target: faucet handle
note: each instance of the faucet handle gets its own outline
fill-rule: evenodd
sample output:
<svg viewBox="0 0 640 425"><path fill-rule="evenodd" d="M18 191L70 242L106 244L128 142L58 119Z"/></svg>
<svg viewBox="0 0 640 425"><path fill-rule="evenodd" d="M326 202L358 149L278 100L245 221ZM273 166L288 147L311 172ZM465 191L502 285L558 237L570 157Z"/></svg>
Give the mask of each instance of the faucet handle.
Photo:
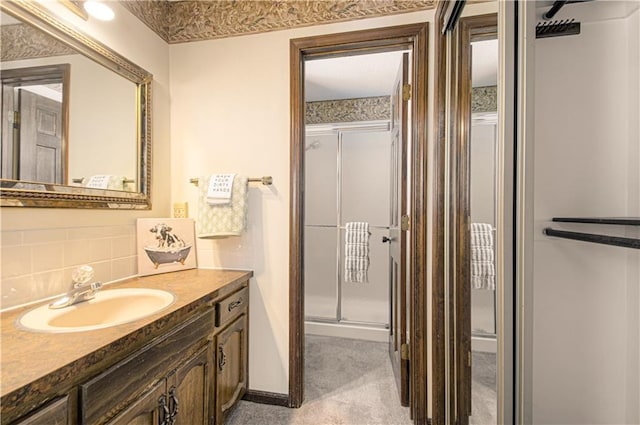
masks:
<svg viewBox="0 0 640 425"><path fill-rule="evenodd" d="M74 287L80 286L88 282L92 279L94 275L94 271L92 267L88 265L84 265L79 267L72 272L72 280Z"/></svg>

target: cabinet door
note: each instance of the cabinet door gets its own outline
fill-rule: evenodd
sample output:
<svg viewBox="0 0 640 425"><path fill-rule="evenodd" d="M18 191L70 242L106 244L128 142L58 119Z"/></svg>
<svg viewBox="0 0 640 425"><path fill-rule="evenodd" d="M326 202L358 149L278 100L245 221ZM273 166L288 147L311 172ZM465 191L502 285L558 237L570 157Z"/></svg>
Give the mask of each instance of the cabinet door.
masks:
<svg viewBox="0 0 640 425"><path fill-rule="evenodd" d="M216 415L215 420L216 424L222 424L226 413L246 392L247 384L248 342L247 315L242 315L227 328L218 334L216 340Z"/></svg>
<svg viewBox="0 0 640 425"><path fill-rule="evenodd" d="M208 347L204 347L178 367L167 379L167 399L170 419L168 424L197 425L208 425L209 403L209 388L211 380L211 364L213 363L212 354Z"/></svg>
<svg viewBox="0 0 640 425"><path fill-rule="evenodd" d="M169 412L168 401L166 395L166 381L163 380L158 383L149 391L141 396L108 423L110 425L151 425L166 424L169 417Z"/></svg>
<svg viewBox="0 0 640 425"><path fill-rule="evenodd" d="M72 423L69 413L69 396L65 396L58 399L39 409L25 418L15 423L15 425L66 425Z"/></svg>

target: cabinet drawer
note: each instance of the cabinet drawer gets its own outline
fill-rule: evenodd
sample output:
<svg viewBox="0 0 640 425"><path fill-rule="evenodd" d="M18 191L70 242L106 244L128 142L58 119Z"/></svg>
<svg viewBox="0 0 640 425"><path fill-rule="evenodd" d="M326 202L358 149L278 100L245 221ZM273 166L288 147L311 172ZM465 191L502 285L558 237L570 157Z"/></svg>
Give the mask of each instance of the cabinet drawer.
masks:
<svg viewBox="0 0 640 425"><path fill-rule="evenodd" d="M248 287L246 287L241 290L216 303L215 307L216 313L216 320L215 322L217 328L224 325L244 311L249 302L249 294Z"/></svg>
<svg viewBox="0 0 640 425"><path fill-rule="evenodd" d="M15 425L65 425L72 423L69 410L69 396L64 396L39 409L34 413L14 424Z"/></svg>

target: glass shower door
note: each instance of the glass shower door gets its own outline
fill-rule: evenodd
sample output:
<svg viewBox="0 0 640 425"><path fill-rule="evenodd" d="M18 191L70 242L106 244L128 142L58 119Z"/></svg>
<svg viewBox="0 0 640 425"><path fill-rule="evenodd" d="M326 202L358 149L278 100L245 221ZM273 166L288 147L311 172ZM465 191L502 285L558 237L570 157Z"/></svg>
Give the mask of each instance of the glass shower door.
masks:
<svg viewBox="0 0 640 425"><path fill-rule="evenodd" d="M338 299L337 282L337 255L338 243L337 214L337 194L338 180L337 176L338 132L334 131L327 134L311 135L306 136L305 157L305 225L304 231L305 241L304 245L305 315L308 319L330 321L336 321Z"/></svg>
<svg viewBox="0 0 640 425"><path fill-rule="evenodd" d="M391 137L389 131L360 131L343 131L341 147L341 232L340 269L344 268L344 249L345 225L349 222L368 222L370 226L368 283L358 283L346 282L341 274L342 300L341 317L343 321L387 326L389 321L389 245L382 242L382 236L388 236L390 191L390 171Z"/></svg>

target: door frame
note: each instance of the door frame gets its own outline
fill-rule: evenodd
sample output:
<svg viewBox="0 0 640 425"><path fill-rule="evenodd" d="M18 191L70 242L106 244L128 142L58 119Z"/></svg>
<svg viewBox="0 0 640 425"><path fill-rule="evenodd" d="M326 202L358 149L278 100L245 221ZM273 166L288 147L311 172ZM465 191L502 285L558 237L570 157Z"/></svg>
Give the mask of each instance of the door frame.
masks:
<svg viewBox="0 0 640 425"><path fill-rule="evenodd" d="M427 248L427 91L428 75L427 64L428 24L424 22L399 26L309 37L290 40L290 112L291 118L290 185L289 308L289 407L301 407L304 397L304 285L303 237L304 211L304 59L310 57L326 57L390 51L403 47L412 48L411 81L412 114L411 133L408 149L411 155L412 176L410 181L411 221L409 235L411 258L409 267L411 303L408 307L410 312L410 348L409 355L411 363L411 412L415 424L427 424L427 373Z"/></svg>

